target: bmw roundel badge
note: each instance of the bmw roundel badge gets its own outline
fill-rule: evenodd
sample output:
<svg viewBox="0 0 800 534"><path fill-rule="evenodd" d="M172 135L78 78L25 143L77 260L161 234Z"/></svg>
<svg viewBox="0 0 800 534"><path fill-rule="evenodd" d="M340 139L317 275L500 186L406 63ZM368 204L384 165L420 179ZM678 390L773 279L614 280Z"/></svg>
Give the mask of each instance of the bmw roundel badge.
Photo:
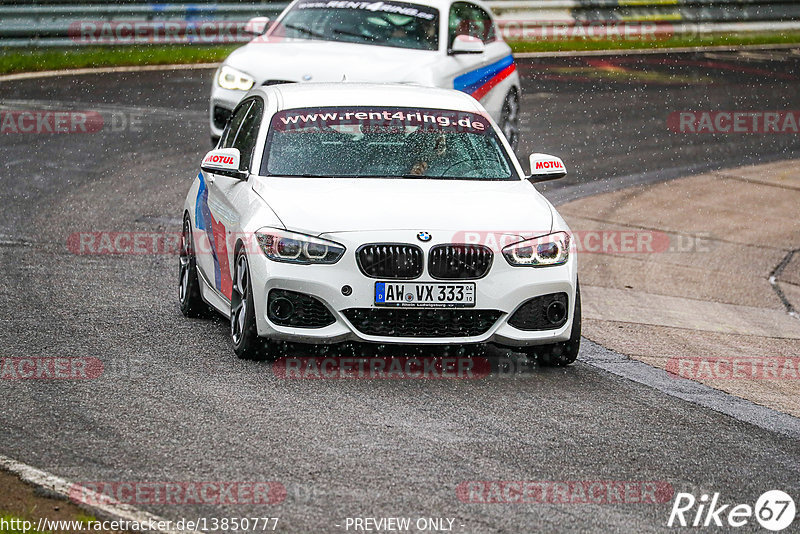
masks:
<svg viewBox="0 0 800 534"><path fill-rule="evenodd" d="M422 231L417 234L417 238L421 241L423 242L427 242L431 240L432 238L431 234L427 232Z"/></svg>

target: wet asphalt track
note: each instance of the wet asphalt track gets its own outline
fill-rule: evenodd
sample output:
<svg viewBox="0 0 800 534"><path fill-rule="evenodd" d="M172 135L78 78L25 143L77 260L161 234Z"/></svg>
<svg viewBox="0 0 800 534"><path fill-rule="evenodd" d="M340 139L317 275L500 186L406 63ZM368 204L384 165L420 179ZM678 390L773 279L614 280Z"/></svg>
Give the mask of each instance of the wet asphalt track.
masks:
<svg viewBox="0 0 800 534"><path fill-rule="evenodd" d="M3 305L2 356L93 356L105 362L106 374L91 382L0 380L0 453L75 481L279 481L287 487L287 499L279 505L141 505L168 518L279 516L279 532L340 532L347 516L454 517L454 532L664 531L670 504L462 504L454 488L468 480L578 481L582 480L663 481L678 491L719 491L726 503L752 502L765 490L776 488L799 494L800 443L794 440L614 375L590 364L603 350L585 342L579 363L567 369L524 368L519 374L496 371L488 378L472 381L338 381L280 380L267 364L235 360L224 322L183 319L176 304L176 258L167 255L95 256L70 254L65 243L73 231L176 231L183 198L208 143L206 110L210 70L67 77L0 83L0 104L6 109L75 109L141 116L142 128L81 135L7 135L0 138L0 289ZM640 181L664 179L687 171L798 156L798 135L687 135L668 132L665 119L672 110L800 110L800 54L783 51L764 53L522 60L520 64L525 90L521 155L533 150L561 155L572 171L569 178L548 188L552 198L601 190L621 179ZM311 349L294 347L294 354L315 354ZM506 354L491 348L492 361Z"/></svg>

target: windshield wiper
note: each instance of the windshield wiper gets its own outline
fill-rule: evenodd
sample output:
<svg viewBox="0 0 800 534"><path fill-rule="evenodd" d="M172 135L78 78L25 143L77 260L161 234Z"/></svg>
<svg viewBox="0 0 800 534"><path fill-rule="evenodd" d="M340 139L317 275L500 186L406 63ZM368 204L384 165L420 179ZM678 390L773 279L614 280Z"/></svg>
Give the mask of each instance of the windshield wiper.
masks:
<svg viewBox="0 0 800 534"><path fill-rule="evenodd" d="M354 37L359 38L363 40L374 40L368 36L361 34L340 29L332 29L332 33Z"/></svg>
<svg viewBox="0 0 800 534"><path fill-rule="evenodd" d="M390 175L349 175L343 177L352 178L369 178L392 179L403 178L416 179L420 179L431 178L425 175L409 174L392 174Z"/></svg>
<svg viewBox="0 0 800 534"><path fill-rule="evenodd" d="M371 175L347 175L327 174L325 175L309 173L300 173L302 174L280 175L283 176L294 177L317 178L340 178L338 179L347 178L391 178L395 176Z"/></svg>
<svg viewBox="0 0 800 534"><path fill-rule="evenodd" d="M303 173L299 174L271 174L266 176L296 177L313 178L330 178L349 179L353 178L358 179L396 179L400 178L409 179L433 179L438 178L424 175L410 174L375 175L369 174L349 174L345 175L327 174L325 175L309 173Z"/></svg>
<svg viewBox="0 0 800 534"><path fill-rule="evenodd" d="M330 178L330 176L317 174L307 173L300 174L268 174L265 176L278 177L282 177L295 178L299 177L310 178Z"/></svg>
<svg viewBox="0 0 800 534"><path fill-rule="evenodd" d="M291 24L284 24L284 27L293 30L297 31L304 34L322 39L326 39L325 35L314 31L307 28Z"/></svg>
<svg viewBox="0 0 800 534"><path fill-rule="evenodd" d="M392 174L390 175L350 175L340 176L343 178L369 178L386 179L409 178L417 179L420 178L430 178L424 175L408 174Z"/></svg>

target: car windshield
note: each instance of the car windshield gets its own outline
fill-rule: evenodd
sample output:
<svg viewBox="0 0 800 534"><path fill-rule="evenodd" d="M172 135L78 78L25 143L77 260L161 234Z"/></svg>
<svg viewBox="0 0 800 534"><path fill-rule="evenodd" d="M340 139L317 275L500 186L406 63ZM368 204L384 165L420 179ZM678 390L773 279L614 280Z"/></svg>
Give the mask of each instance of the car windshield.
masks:
<svg viewBox="0 0 800 534"><path fill-rule="evenodd" d="M424 50L437 50L439 46L439 17L438 10L431 7L401 2L368 2L333 0L327 1L305 0L296 4L282 19L270 33L270 37L285 38L313 39L360 43L382 46Z"/></svg>
<svg viewBox="0 0 800 534"><path fill-rule="evenodd" d="M327 107L287 110L276 113L272 119L261 170L262 175L293 177L431 178L436 179L506 180L520 179L506 151L487 118L482 114L440 109L357 107Z"/></svg>

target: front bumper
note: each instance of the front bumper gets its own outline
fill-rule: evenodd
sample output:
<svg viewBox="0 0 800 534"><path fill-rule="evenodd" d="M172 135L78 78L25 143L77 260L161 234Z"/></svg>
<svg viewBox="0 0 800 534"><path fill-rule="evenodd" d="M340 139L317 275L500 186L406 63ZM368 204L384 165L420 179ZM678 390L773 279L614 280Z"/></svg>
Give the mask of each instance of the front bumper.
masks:
<svg viewBox="0 0 800 534"><path fill-rule="evenodd" d="M427 259L429 249L437 242L414 243L414 230L387 235L383 232L343 233L333 236L325 236L346 246L345 255L334 265L297 265L271 261L259 250L247 251L250 264L258 334L271 339L317 344L353 341L392 344L458 344L491 343L513 346L522 346L552 343L569 340L572 323L577 279L577 259L574 252L567 263L561 266L540 268L511 267L499 252L495 251L491 269L484 278L471 281L476 283L476 306L466 310L496 310L500 316L480 335L453 337L388 336L370 335L358 329L347 317L346 310L386 310L374 304L375 279L367 277L359 270L356 259L356 249L363 243L396 242L412 243L422 247ZM335 319L334 323L320 328L303 328L279 326L268 318L267 297L271 289L289 290L312 296L322 302ZM522 330L509 324L509 319L520 306L533 297L564 292L568 297L568 317L564 324L552 330ZM443 282L429 277L426 268L424 274L411 282ZM351 287L353 292L346 296L342 290L343 286Z"/></svg>

